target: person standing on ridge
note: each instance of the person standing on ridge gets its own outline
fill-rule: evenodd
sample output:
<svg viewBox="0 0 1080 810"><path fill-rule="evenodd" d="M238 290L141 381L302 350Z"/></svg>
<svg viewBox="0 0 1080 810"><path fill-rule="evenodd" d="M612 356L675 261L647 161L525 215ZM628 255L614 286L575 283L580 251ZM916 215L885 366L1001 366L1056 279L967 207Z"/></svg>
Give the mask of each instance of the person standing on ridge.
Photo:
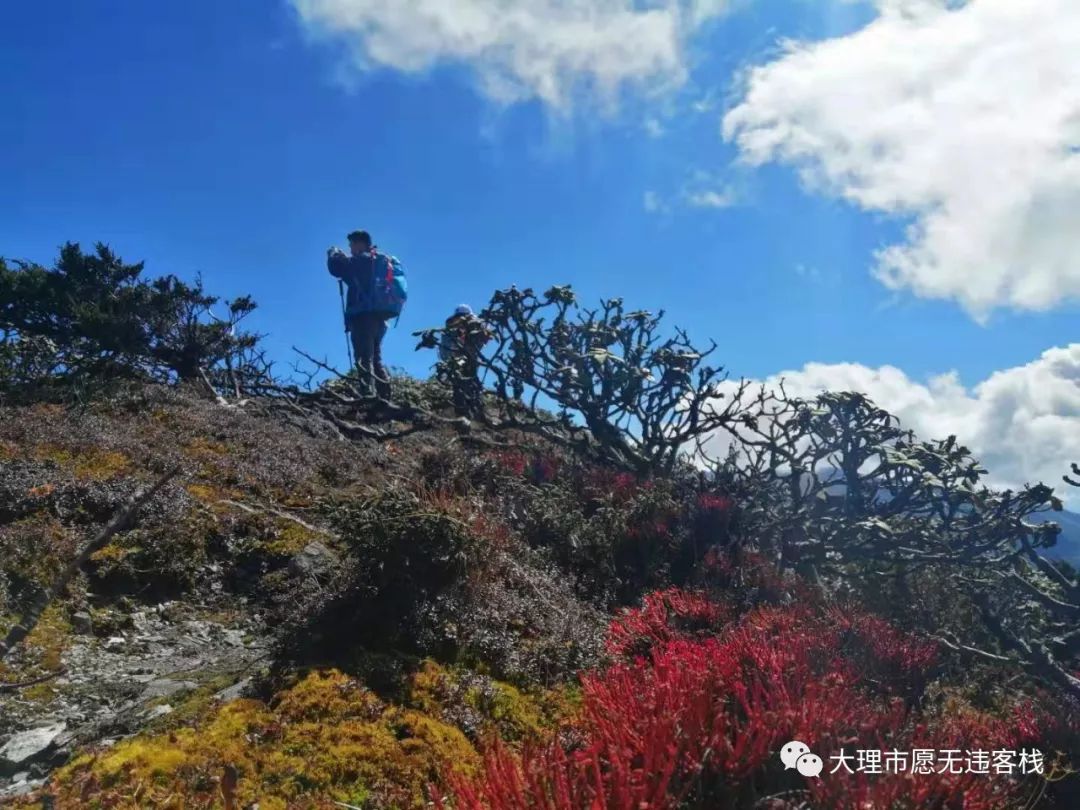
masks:
<svg viewBox="0 0 1080 810"><path fill-rule="evenodd" d="M471 417L478 413L482 404L482 387L479 380L479 356L482 346L492 337L482 320L475 315L469 306L464 304L457 307L452 315L446 320L439 346L439 355L444 375L448 377L452 388L455 412L460 416Z"/></svg>
<svg viewBox="0 0 1080 810"><path fill-rule="evenodd" d="M368 231L358 230L347 234L350 256L334 246L328 250L327 264L330 274L344 282L347 288L344 311L346 330L349 334L357 368L361 390L367 395L373 393L381 399L390 399L389 377L382 363L382 342L387 330L387 320L399 316L406 299L406 288L404 272L396 258L378 251Z"/></svg>

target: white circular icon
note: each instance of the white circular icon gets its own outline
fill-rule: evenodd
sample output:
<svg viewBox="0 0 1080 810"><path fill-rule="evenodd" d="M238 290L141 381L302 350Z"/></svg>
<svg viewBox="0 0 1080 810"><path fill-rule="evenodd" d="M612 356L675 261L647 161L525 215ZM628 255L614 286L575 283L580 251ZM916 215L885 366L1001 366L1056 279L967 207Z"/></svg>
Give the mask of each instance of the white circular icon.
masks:
<svg viewBox="0 0 1080 810"><path fill-rule="evenodd" d="M809 747L801 741L793 740L783 746L780 751L780 757L786 769L796 768L799 758L804 755L810 753Z"/></svg>
<svg viewBox="0 0 1080 810"><path fill-rule="evenodd" d="M823 767L822 759L814 753L807 752L801 755L798 759L796 765L798 772L805 777L818 777L822 771Z"/></svg>

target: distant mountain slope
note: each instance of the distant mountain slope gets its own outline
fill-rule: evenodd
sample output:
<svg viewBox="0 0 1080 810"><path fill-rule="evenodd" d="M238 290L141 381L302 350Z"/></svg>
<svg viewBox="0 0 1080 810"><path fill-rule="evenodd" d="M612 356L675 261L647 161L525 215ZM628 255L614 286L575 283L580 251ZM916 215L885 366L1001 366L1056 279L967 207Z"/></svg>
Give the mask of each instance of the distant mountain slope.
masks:
<svg viewBox="0 0 1080 810"><path fill-rule="evenodd" d="M1080 514L1068 511L1054 513L1046 513L1046 520L1056 522L1062 527L1062 531L1058 538L1057 546L1051 550L1047 556L1063 559L1075 565L1080 567Z"/></svg>

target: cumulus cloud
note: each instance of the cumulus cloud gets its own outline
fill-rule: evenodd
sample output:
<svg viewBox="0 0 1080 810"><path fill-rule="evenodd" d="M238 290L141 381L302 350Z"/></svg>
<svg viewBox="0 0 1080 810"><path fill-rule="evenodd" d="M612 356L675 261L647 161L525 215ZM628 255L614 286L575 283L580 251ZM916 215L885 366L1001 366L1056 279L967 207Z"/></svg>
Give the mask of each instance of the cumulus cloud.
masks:
<svg viewBox="0 0 1080 810"><path fill-rule="evenodd" d="M959 6L954 0L878 0L878 18L850 35L813 43L787 43L779 58L749 70L737 104L723 118L723 132L750 165L782 160L798 167L807 187L842 197L867 210L898 216L909 223L904 241L885 247L876 257L875 275L889 288L909 290L920 297L957 300L980 321L997 307L1039 311L1080 296L1080 53L1080 4L1073 0L976 0Z"/></svg>
<svg viewBox="0 0 1080 810"><path fill-rule="evenodd" d="M727 3L720 0L656 0L645 4L632 0L417 0L407 3L382 0L291 0L303 23L313 29L345 40L352 48L360 68L389 68L409 73L419 73L440 65L465 65L473 70L485 95L503 104L535 99L562 110L582 91L611 102L624 86L653 89L680 85L685 80L684 47L689 36L709 19L723 12Z"/></svg>
<svg viewBox="0 0 1080 810"><path fill-rule="evenodd" d="M731 207L739 202L739 193L732 181L722 173L696 169L690 173L683 183L679 195L679 203L694 208L719 209Z"/></svg>
<svg viewBox="0 0 1080 810"><path fill-rule="evenodd" d="M982 461L994 486L1017 488L1026 482L1042 481L1054 487L1076 508L1080 508L1080 493L1060 483L1072 461L1080 461L1080 342L1050 349L1028 364L998 371L969 389L962 384L955 372L943 373L920 383L890 364L876 368L850 363L830 364L810 363L798 370L785 371L761 381L767 386L776 387L782 378L788 394L807 398L826 390L861 392L899 418L903 427L926 439L943 439L953 434Z"/></svg>
<svg viewBox="0 0 1080 810"><path fill-rule="evenodd" d="M735 204L737 200L737 196L731 188L723 188L721 189L706 189L688 192L685 198L688 205L701 208L725 208Z"/></svg>

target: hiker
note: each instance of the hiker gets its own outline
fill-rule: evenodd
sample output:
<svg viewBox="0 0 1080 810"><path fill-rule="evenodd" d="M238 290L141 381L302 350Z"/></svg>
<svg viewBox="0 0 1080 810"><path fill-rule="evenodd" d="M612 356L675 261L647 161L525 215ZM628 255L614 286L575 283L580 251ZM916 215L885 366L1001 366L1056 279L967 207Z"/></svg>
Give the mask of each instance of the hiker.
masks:
<svg viewBox="0 0 1080 810"><path fill-rule="evenodd" d="M362 392L386 400L391 397L389 377L382 363L382 342L387 330L387 320L399 316L406 297L405 274L396 258L378 251L368 231L358 230L347 234L350 256L335 247L329 248L327 262L329 272L348 287L344 305L345 328L349 335L358 371L358 378Z"/></svg>
<svg viewBox="0 0 1080 810"><path fill-rule="evenodd" d="M482 387L478 378L480 349L490 338L490 333L481 319L476 316L468 305L462 304L456 308L453 314L446 320L439 346L439 355L444 375L448 377L453 390L454 409L458 416L473 417L478 413L482 405Z"/></svg>

